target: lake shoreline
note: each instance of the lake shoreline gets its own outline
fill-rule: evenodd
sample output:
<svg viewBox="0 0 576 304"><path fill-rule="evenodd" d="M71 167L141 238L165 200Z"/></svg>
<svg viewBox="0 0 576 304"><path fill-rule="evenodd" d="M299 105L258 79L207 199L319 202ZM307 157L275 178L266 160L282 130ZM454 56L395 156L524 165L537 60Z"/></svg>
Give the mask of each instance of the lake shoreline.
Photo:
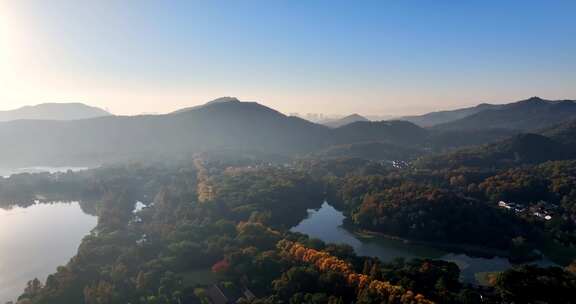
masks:
<svg viewBox="0 0 576 304"><path fill-rule="evenodd" d="M77 255L78 249L84 237L90 234L97 224L97 218L83 211L81 204L77 200L68 202L36 203L29 205L14 205L9 208L0 208L0 228L10 233L0 234L0 246L3 250L0 260L0 304L17 299L23 292L28 281L38 278L43 284L47 277L55 272L58 266L67 264L71 258Z"/></svg>

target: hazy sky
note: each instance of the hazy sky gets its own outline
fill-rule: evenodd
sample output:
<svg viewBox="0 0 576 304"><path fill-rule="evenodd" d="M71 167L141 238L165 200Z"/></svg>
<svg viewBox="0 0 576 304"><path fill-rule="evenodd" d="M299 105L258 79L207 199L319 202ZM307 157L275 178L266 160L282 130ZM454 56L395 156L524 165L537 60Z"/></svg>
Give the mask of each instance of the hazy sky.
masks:
<svg viewBox="0 0 576 304"><path fill-rule="evenodd" d="M487 0L478 1L404 0L391 1L241 0L219 1L123 1L0 0L0 109L10 109L27 104L78 101L105 108L117 114L152 112L160 113L201 103L220 96L236 96L244 100L255 100L284 112L321 112L331 114L358 112L364 114L410 114L479 103L512 101L536 95L547 98L576 98L576 0L515 1Z"/></svg>

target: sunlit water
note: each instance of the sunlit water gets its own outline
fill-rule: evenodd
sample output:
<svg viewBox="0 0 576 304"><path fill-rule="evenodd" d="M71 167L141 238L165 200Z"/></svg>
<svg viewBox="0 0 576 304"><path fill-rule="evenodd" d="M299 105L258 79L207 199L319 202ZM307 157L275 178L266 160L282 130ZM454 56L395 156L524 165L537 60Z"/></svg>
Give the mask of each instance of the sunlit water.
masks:
<svg viewBox="0 0 576 304"><path fill-rule="evenodd" d="M398 240L383 238L371 238L369 239L361 238L342 227L345 216L325 202L319 210L309 210L309 216L292 229L291 231L303 233L326 242L345 244L352 246L357 254L363 256L371 256L376 257L385 262L389 262L397 258L427 258L444 260L456 263L459 267L461 271L461 281L468 283L478 283L476 273L503 271L513 266L506 258L498 257L489 258L475 257L464 254L452 253L428 246L409 243ZM547 266L554 265L551 261L543 260L536 263L542 266Z"/></svg>
<svg viewBox="0 0 576 304"><path fill-rule="evenodd" d="M79 203L56 203L52 204L38 204L25 208L18 207L8 210L0 209L0 303L13 300L21 294L27 282L36 277L43 282L49 274L54 273L57 267L66 264L76 253L81 240L96 226L97 221L96 217L84 213L81 209Z"/></svg>

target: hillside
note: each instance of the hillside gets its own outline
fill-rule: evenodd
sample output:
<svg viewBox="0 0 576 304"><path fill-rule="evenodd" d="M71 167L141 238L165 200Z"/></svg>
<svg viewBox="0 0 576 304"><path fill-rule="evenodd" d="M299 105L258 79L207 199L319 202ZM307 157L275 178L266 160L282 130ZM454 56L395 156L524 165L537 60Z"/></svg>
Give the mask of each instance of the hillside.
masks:
<svg viewBox="0 0 576 304"><path fill-rule="evenodd" d="M508 104L495 109L488 109L458 120L438 125L433 128L439 130L475 130L498 129L505 129L527 131L532 131L558 124L560 122L576 118L576 102L572 100L561 100L557 101L545 100L538 97L533 97L528 99Z"/></svg>
<svg viewBox="0 0 576 304"><path fill-rule="evenodd" d="M441 111L433 112L422 115L412 116L407 116L399 118L401 120L408 121L413 123L422 127L429 127L458 120L480 112L485 110L496 109L500 108L502 105L486 104L486 103L471 107L453 110Z"/></svg>
<svg viewBox="0 0 576 304"><path fill-rule="evenodd" d="M456 168L464 166L469 167L489 168L496 167L505 167L514 165L531 164L540 163L552 160L561 160L571 158L574 154L573 150L567 146L552 139L541 135L536 134L524 133L512 137L495 143L463 149L439 155L426 157L419 160L419 166L432 169L437 168Z"/></svg>
<svg viewBox="0 0 576 304"><path fill-rule="evenodd" d="M6 111L0 111L0 121L9 121L26 119L31 120L75 120L99 117L108 116L112 115L108 112L99 108L93 107L80 103L46 103L33 106L26 106L18 109Z"/></svg>
<svg viewBox="0 0 576 304"><path fill-rule="evenodd" d="M334 143L340 144L375 141L393 143L397 145L419 146L427 143L429 134L428 131L409 122L403 121L381 121L379 122L356 122L333 130L333 135Z"/></svg>
<svg viewBox="0 0 576 304"><path fill-rule="evenodd" d="M319 123L321 124L332 128L336 128L344 126L355 122L364 121L368 121L370 120L358 114L352 114L339 119L329 120L323 121Z"/></svg>
<svg viewBox="0 0 576 304"><path fill-rule="evenodd" d="M480 145L497 142L521 133L517 130L503 129L470 130L439 130L433 129L429 130L430 134L430 147L435 151L442 151L450 149L475 146Z"/></svg>
<svg viewBox="0 0 576 304"><path fill-rule="evenodd" d="M363 143L346 144L331 146L316 153L314 153L314 156L325 158L356 158L379 161L410 160L423 154L423 151L419 149L401 146L383 142L367 142Z"/></svg>
<svg viewBox="0 0 576 304"><path fill-rule="evenodd" d="M576 149L576 120L571 120L542 130L538 133L551 138L559 142L569 146Z"/></svg>

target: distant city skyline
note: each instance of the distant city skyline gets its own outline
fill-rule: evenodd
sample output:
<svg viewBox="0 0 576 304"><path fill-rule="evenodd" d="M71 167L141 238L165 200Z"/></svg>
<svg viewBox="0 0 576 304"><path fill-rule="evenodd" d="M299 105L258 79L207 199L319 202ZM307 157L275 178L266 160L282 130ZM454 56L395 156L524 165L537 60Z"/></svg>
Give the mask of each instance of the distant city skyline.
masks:
<svg viewBox="0 0 576 304"><path fill-rule="evenodd" d="M576 99L576 28L573 24L574 1L379 1L209 1L119 1L107 0L87 2L68 0L41 1L37 0L0 0L0 111L47 102L79 102L109 110L115 114L167 113L182 108L197 105L222 96L235 96L242 100L255 101L285 113L321 113L327 115L411 115L475 105L482 102L503 103L538 96L548 99Z"/></svg>

